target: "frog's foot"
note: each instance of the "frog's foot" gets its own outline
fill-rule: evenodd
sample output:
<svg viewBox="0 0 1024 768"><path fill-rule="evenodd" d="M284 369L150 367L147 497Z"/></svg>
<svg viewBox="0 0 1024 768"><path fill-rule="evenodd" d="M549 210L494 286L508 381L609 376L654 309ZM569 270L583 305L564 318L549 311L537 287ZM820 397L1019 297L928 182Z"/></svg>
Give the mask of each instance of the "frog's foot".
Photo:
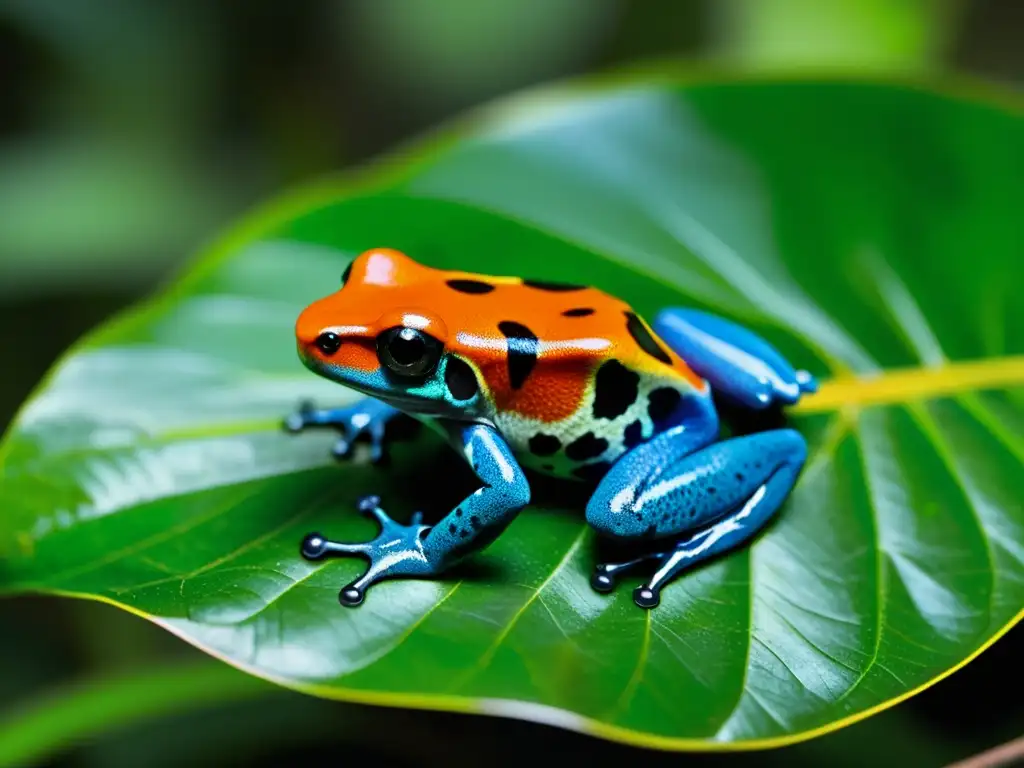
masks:
<svg viewBox="0 0 1024 768"><path fill-rule="evenodd" d="M588 505L587 519L599 532L624 539L675 538L679 542L629 561L598 566L592 578L592 587L599 592L611 592L619 575L649 561L659 564L652 578L634 591L634 600L641 608L653 608L659 604L661 589L687 569L711 557L748 543L780 508L793 487L806 459L806 444L800 434L788 428L739 437L712 444L689 455L669 459L653 474L642 450L628 455L605 476ZM665 432L647 444L664 457L676 436Z"/></svg>
<svg viewBox="0 0 1024 768"><path fill-rule="evenodd" d="M366 398L348 407L333 409L317 409L310 401L303 402L297 411L289 415L284 421L284 426L289 432L296 433L310 426L323 426L337 428L342 434L331 450L338 459L350 457L354 442L361 437L369 438L370 445L370 458L373 463L380 463L386 458L386 429L388 422L399 414L398 410L376 399Z"/></svg>
<svg viewBox="0 0 1024 768"><path fill-rule="evenodd" d="M328 556L362 556L370 560L370 566L363 575L342 589L338 596L342 605L353 607L362 604L367 588L379 580L394 576L415 576L436 574L437 569L425 552L422 537L431 527L422 524L422 513L415 512L409 525L403 525L391 519L379 505L380 499L375 496L366 496L359 500L358 507L361 512L371 515L380 523L381 531L373 541L354 543L342 543L329 540L318 533L310 533L304 539L301 546L301 554L307 559L316 561Z"/></svg>

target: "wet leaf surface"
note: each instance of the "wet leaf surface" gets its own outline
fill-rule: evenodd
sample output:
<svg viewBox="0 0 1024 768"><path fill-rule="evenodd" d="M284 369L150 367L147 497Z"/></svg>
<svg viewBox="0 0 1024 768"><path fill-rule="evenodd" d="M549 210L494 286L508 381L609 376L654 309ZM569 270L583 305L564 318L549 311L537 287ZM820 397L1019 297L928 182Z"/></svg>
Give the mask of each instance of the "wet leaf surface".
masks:
<svg viewBox="0 0 1024 768"><path fill-rule="evenodd" d="M252 216L158 298L102 328L64 358L21 411L2 448L0 580L7 591L55 591L116 602L253 674L326 697L535 718L619 740L681 749L775 744L811 735L896 701L961 665L1018 620L1024 600L1024 324L1021 198L1024 193L1024 122L1018 109L895 85L811 82L683 84L666 81L552 93L554 98L504 103L363 181L320 184ZM599 545L583 521L580 491L540 482L531 507L487 550L442 580L383 582L356 611L339 607L336 592L365 566L359 561L305 562L297 545L313 529L343 540L368 539L375 526L355 511L356 498L373 491L399 520L420 508L436 520L473 487L471 472L429 431L396 447L390 468L333 462L330 434L286 435L279 422L303 398L341 405L355 396L306 372L295 355L292 323L304 304L336 289L349 258L385 244L436 266L595 284L622 297L647 316L671 303L700 307L745 322L827 383L789 417L812 445L807 468L778 520L753 546L698 569L668 587L656 612L633 605L630 579L611 596L597 595L587 584Z"/></svg>

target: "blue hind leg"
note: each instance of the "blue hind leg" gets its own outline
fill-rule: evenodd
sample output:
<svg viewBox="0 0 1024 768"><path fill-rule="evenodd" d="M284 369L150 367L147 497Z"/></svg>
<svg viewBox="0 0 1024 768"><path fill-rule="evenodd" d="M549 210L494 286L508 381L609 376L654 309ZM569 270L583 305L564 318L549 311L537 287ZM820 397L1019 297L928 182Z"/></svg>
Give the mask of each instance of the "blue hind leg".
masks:
<svg viewBox="0 0 1024 768"><path fill-rule="evenodd" d="M665 459L652 465L640 452L625 455L603 479L587 507L587 521L603 534L622 539L675 539L663 547L655 547L652 553L624 563L598 565L592 580L592 587L606 593L615 587L616 575L652 560L659 567L648 583L634 590L634 600L643 609L657 606L661 589L686 569L747 542L774 516L792 489L806 460L806 442L797 431L781 428L714 443L692 453L679 454L657 444L678 441L680 436L669 430L646 444Z"/></svg>
<svg viewBox="0 0 1024 768"><path fill-rule="evenodd" d="M790 405L796 403L803 394L817 391L817 382L807 371L797 370L772 346L748 329L721 317L691 309L669 308L658 314L652 325L657 334L699 375L710 383L713 389L745 407L758 410L780 403Z"/></svg>

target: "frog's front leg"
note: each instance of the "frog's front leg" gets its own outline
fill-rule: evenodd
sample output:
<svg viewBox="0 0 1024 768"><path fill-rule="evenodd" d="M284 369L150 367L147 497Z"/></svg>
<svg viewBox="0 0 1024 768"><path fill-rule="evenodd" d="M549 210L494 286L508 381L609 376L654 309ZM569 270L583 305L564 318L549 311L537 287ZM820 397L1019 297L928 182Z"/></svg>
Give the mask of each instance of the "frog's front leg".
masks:
<svg viewBox="0 0 1024 768"><path fill-rule="evenodd" d="M375 398L366 397L347 407L328 409L319 409L307 401L285 419L284 426L288 431L296 433L313 426L331 427L339 430L341 435L331 450L338 459L350 456L354 442L361 436L369 437L371 451L370 456L372 463L380 463L385 457L385 441L387 425L394 419L403 416L401 411Z"/></svg>
<svg viewBox="0 0 1024 768"><path fill-rule="evenodd" d="M802 394L816 392L817 384L813 376L804 370L795 370L777 350L750 330L721 317L692 309L670 308L659 313L652 324L658 335L700 376L708 381L715 390L748 408L761 409L780 403L795 404Z"/></svg>
<svg viewBox="0 0 1024 768"><path fill-rule="evenodd" d="M450 426L453 439L460 443L464 454L483 485L460 503L435 526L422 526L420 512L414 514L410 525L402 525L392 520L380 507L378 497L366 497L359 502L360 510L373 515L381 525L381 533L373 541L348 544L330 541L318 533L311 533L304 539L301 550L306 559L317 560L329 555L360 555L370 560L370 566L362 576L341 590L339 598L343 605L354 606L362 604L367 587L382 579L399 576L435 576L446 570L470 553L480 550L500 535L530 499L530 489L525 476L506 443L494 429L483 425Z"/></svg>
<svg viewBox="0 0 1024 768"><path fill-rule="evenodd" d="M669 430L621 458L599 484L587 508L587 521L603 534L624 539L676 539L675 543L655 547L650 555L625 563L598 565L591 583L597 591L607 592L614 588L616 575L646 561L656 561L659 567L649 582L633 591L638 606L650 609L658 604L660 590L686 568L747 542L767 523L790 493L805 462L807 451L803 436L791 429L778 429L726 440L689 452L692 443L676 430Z"/></svg>

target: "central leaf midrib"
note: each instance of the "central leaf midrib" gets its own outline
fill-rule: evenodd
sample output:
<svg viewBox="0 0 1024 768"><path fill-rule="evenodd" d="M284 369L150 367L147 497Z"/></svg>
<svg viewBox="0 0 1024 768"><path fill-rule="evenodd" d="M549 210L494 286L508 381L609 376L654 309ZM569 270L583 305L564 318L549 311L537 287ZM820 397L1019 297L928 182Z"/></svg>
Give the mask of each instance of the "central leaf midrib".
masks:
<svg viewBox="0 0 1024 768"><path fill-rule="evenodd" d="M947 364L929 367L890 369L878 376L855 376L833 379L823 382L818 393L806 397L791 409L793 413L824 413L852 407L864 408L891 405L903 405L971 392L1024 386L1024 355L951 362Z"/></svg>

